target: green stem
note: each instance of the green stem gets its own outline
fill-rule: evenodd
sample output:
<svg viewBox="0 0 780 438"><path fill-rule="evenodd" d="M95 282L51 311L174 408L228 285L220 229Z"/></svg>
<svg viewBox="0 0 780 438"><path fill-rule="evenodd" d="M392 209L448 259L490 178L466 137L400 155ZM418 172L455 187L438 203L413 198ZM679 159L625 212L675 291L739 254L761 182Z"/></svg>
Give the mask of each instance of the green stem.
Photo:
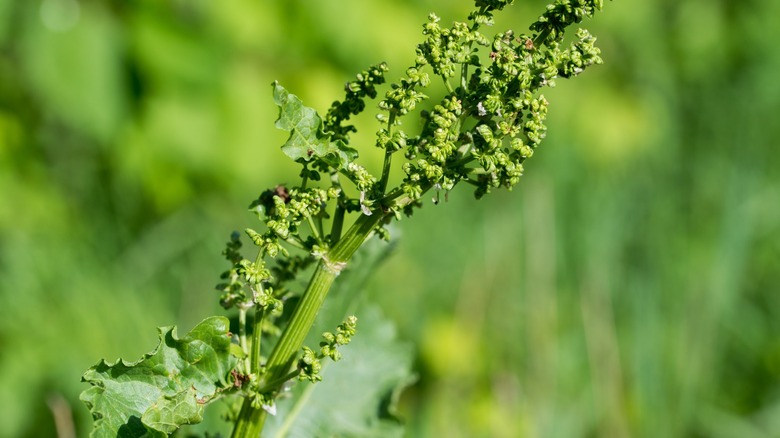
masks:
<svg viewBox="0 0 780 438"><path fill-rule="evenodd" d="M410 204L415 200L408 198L402 188L398 188L390 192L386 196L379 200L379 204L382 205L388 206L395 201L395 207L403 207ZM433 184L429 182L424 182L421 187L422 191L422 195L428 192L433 186Z"/></svg>
<svg viewBox="0 0 780 438"><path fill-rule="evenodd" d="M283 376L275 381L269 382L263 387L258 389L258 392L262 393L264 392L271 391L280 387L286 382L300 375L302 371L296 369Z"/></svg>
<svg viewBox="0 0 780 438"><path fill-rule="evenodd" d="M265 314L265 308L256 304L253 323L253 327L251 349L252 349L250 359L250 371L253 375L259 372L260 364L262 333L262 325Z"/></svg>
<svg viewBox="0 0 780 438"><path fill-rule="evenodd" d="M391 167L393 149L386 146L383 164L382 176L379 185L379 192L380 196L383 196L386 190L389 178ZM387 135L392 138L392 131L395 124L396 114L396 110L391 110L389 116L388 122Z"/></svg>
<svg viewBox="0 0 780 438"><path fill-rule="evenodd" d="M306 218L308 224L310 228L312 235L318 243L319 244L323 243L322 242L320 231L321 228L316 225L314 219L311 215L307 215Z"/></svg>
<svg viewBox="0 0 780 438"><path fill-rule="evenodd" d="M302 177L301 189L304 190L305 190L307 185L308 179L308 173L306 172L307 168L305 163L304 165L303 174L304 174Z"/></svg>
<svg viewBox="0 0 780 438"><path fill-rule="evenodd" d="M324 243L325 241L324 239L325 235L324 231L323 218L322 214L319 215L315 217L315 222L317 226L318 230L319 236L321 236L320 244Z"/></svg>
<svg viewBox="0 0 780 438"><path fill-rule="evenodd" d="M467 91L468 87L468 63L463 63L461 66L461 76L460 80L461 84L462 92L464 95ZM470 43L469 48L472 47Z"/></svg>
<svg viewBox="0 0 780 438"><path fill-rule="evenodd" d="M340 239L346 210L341 204L341 199L339 202L334 213L334 218L332 224L330 236L330 245L332 246L336 244Z"/></svg>
<svg viewBox="0 0 780 438"><path fill-rule="evenodd" d="M245 368L247 373L251 373L252 371L250 360L249 350L247 345L246 326L246 316L247 312L244 307L239 307L239 335L240 345L243 352L246 356L244 363Z"/></svg>
<svg viewBox="0 0 780 438"><path fill-rule="evenodd" d="M454 90L448 79L445 77L441 77L443 78L445 87L450 95L454 94Z"/></svg>
<svg viewBox="0 0 780 438"><path fill-rule="evenodd" d="M332 247L337 243L341 236L346 209L345 208L346 196L342 190L337 199L337 200L329 238L329 245ZM331 175L331 182L333 186L341 189L341 186L338 172L333 172Z"/></svg>
<svg viewBox="0 0 780 438"><path fill-rule="evenodd" d="M381 197L384 193L387 187L391 165L393 152L389 149L386 149L385 152L383 166L383 171L381 179L379 185L379 191Z"/></svg>
<svg viewBox="0 0 780 438"><path fill-rule="evenodd" d="M545 43L552 31L552 27L547 25L533 40L533 45L536 50L540 49L541 45Z"/></svg>
<svg viewBox="0 0 780 438"><path fill-rule="evenodd" d="M377 224L385 217L379 209L369 216L362 214L326 256L321 259L300 301L294 310L290 320L268 359L266 369L259 386L274 391L284 382L283 378L288 374L325 298L335 279L356 251L361 246ZM232 434L232 438L257 438L262 430L267 414L263 408L253 408L251 398L245 398Z"/></svg>
<svg viewBox="0 0 780 438"><path fill-rule="evenodd" d="M298 236L292 236L290 237L284 240L284 241L292 246L302 250L307 251L308 250L305 245Z"/></svg>

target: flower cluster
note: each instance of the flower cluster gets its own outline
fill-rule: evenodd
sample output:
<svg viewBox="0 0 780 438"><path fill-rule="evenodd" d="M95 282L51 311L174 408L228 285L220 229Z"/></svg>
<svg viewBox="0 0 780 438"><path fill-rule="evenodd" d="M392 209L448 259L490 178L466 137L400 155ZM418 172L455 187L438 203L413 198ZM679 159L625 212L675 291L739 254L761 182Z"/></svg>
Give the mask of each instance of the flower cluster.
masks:
<svg viewBox="0 0 780 438"><path fill-rule="evenodd" d="M275 311L281 307L281 303L272 296L271 291L263 286L263 282L268 281L271 277L270 271L266 268L265 262L261 260L254 262L242 257L238 251L242 245L238 233L234 232L223 253L231 263L231 268L221 275L222 282L215 287L222 292L220 303L224 308L237 307L243 309L251 307L255 304L261 305L265 308L270 307ZM251 292L251 295L247 295L247 291Z"/></svg>
<svg viewBox="0 0 780 438"><path fill-rule="evenodd" d="M311 348L303 346L303 355L298 361L297 367L300 373L298 375L299 381L307 380L314 383L318 382L322 380L320 373L322 366L320 359L322 359Z"/></svg>
<svg viewBox="0 0 780 438"><path fill-rule="evenodd" d="M223 292L220 301L223 307L228 308L232 307L247 308L258 305L264 308L270 307L277 312L282 308L280 299L288 292L283 283L294 279L299 271L312 263L313 257L291 256L282 242L309 251L325 245L318 233L312 233L304 239L298 229L302 223L324 213L324 207L328 201L339 196L339 191L314 188L294 188L290 190L281 185L265 192L249 206L264 222L267 229L263 234L249 228L244 231L258 249L260 256L254 261L242 257L239 250L242 246L238 232L234 232L223 253L231 264L231 268L223 273L221 277L224 281L217 285L217 289ZM284 255L273 268L268 268L262 256L266 255L275 259L279 254Z"/></svg>
<svg viewBox="0 0 780 438"><path fill-rule="evenodd" d="M303 347L303 353L297 364L297 368L299 372L298 376L299 380L307 380L313 383L322 380L320 373L322 367L321 360L327 357L334 361L340 360L342 356L337 347L349 344L356 332L357 318L354 316L349 316L343 323L338 326L335 334L328 332L323 333L324 341L320 342L320 351L318 354L308 347Z"/></svg>
<svg viewBox="0 0 780 438"><path fill-rule="evenodd" d="M323 131L330 133L332 139L339 140L348 141L348 134L352 132L356 132L354 125L347 125L341 126L343 122L349 119L352 115L356 115L362 112L365 108L365 97L373 99L377 96L376 86L385 83L384 74L388 69L386 63L381 63L371 67L367 70L357 74L356 80L349 82L345 85L345 91L346 95L344 101L335 101L332 105L325 117L323 123Z"/></svg>
<svg viewBox="0 0 780 438"><path fill-rule="evenodd" d="M324 214L324 209L327 202L339 196L340 190L328 190L317 188L310 188L296 187L289 190L281 185L273 190L268 190L249 206L265 223L267 230L263 235L249 229L248 233L256 245L270 256L275 257L280 251L288 255L284 246L280 245L280 240L299 248L310 249L317 245L322 245L323 241L317 229L312 230L312 234L305 238L301 234L299 230L302 223Z"/></svg>
<svg viewBox="0 0 780 438"><path fill-rule="evenodd" d="M603 0L557 0L553 3L548 5L545 12L539 18L531 27L530 29L539 33L542 38L542 42L560 42L564 35L566 28L573 24L579 23L586 17L592 17L597 10L601 10L603 4Z"/></svg>
<svg viewBox="0 0 780 438"><path fill-rule="evenodd" d="M356 334L357 322L357 317L353 315L348 317L344 322L337 327L336 335L330 332L323 333L324 341L320 342L321 354L326 357L330 357L332 361L337 361L341 359L341 355L337 348L350 343L352 337Z"/></svg>
<svg viewBox="0 0 780 438"><path fill-rule="evenodd" d="M496 34L491 41L479 32L481 25L492 24L492 11L501 9L512 1L476 1L478 9L470 15L470 23L457 22L447 29L440 26L439 18L432 14L422 30L427 40L418 46L416 65L409 70L418 76L425 65L442 79L449 92L432 110L421 112L423 128L418 136L390 135L387 130L380 131L378 144L389 151L400 150L404 144L407 162L402 165L405 177L399 191L392 192L391 200L403 196L405 205L390 205L391 210L414 204L430 189L449 191L460 181L476 186L475 196L480 197L498 187L510 188L516 184L523 172L523 161L531 156L546 134L545 120L548 102L538 91L543 87L553 87L557 77L570 77L580 73L587 67L601 62L599 51L594 45L595 39L585 30L577 31L577 40L563 51L559 44L564 28L591 14L601 3L572 1L556 2L530 29L539 31L534 35L519 34L509 31ZM417 100L409 96L423 96L417 89L424 86L422 82L405 78L388 93L380 108L389 111L414 108ZM460 86L453 87L449 80L460 72ZM479 47L486 48L486 55L481 57Z"/></svg>
<svg viewBox="0 0 780 438"><path fill-rule="evenodd" d="M573 42L568 50L561 52L558 58L558 75L562 77L567 78L580 74L587 66L603 63L600 54L600 49L595 46L595 38L586 29L578 29L576 34L577 40Z"/></svg>

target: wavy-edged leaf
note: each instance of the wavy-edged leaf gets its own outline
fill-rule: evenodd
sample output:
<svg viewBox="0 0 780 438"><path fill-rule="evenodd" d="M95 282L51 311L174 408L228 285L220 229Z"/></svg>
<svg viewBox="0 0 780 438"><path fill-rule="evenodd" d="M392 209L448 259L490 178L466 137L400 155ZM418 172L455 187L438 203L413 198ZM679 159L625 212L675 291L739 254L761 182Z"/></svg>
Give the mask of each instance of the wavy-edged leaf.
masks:
<svg viewBox="0 0 780 438"><path fill-rule="evenodd" d="M223 317L210 317L201 322L181 339L177 339L175 327L159 327L160 344L137 362L126 362L120 359L114 365L102 360L86 372L81 379L93 386L81 393L81 399L89 408L95 421L90 437L165 437L183 425L200 422L205 404L214 399L221 390L230 386L228 379L230 372L236 365L237 359L231 352L231 340L228 319Z"/></svg>
<svg viewBox="0 0 780 438"><path fill-rule="evenodd" d="M356 159L358 155L357 150L349 147L342 141L331 142L328 136L321 131L322 120L315 109L303 105L302 101L295 95L290 93L276 81L273 83L274 93L274 101L280 108L279 118L275 121L275 126L280 129L289 132L290 135L281 150L289 157L296 161L300 159L308 161L314 156L320 157L331 166L340 169L346 168L348 164Z"/></svg>

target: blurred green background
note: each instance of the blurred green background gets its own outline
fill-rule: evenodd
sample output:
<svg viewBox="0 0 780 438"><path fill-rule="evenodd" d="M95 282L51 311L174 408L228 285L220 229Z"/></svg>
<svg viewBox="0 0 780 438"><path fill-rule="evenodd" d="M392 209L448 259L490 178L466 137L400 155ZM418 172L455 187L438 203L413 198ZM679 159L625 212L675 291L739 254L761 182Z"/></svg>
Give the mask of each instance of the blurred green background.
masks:
<svg viewBox="0 0 780 438"><path fill-rule="evenodd" d="M606 2L604 11L586 25L598 38L606 63L545 93L551 103L548 139L526 167L526 176L514 192L499 192L476 204L469 190L455 190L446 204L430 205L399 225L399 248L370 281L367 291L397 325L400 338L414 343L419 381L405 392L400 406L411 437L780 437L780 153L775 141L780 137L780 49L780 1L660 0L652 2ZM78 398L81 372L102 358L137 358L155 344L155 326L178 324L184 331L206 316L220 312L213 286L225 265L219 252L230 231L255 223L244 207L266 187L295 180L296 171L279 150L285 134L272 128L276 115L269 84L275 79L322 113L340 93L344 82L370 64L387 60L394 81L411 62L427 12L436 11L446 23L466 16L468 1L250 0L0 0L0 437L56 436L55 419L78 436L86 436L92 421ZM543 10L543 1L521 1L499 18L496 30L523 30ZM370 145L375 128L369 111L359 143ZM371 146L362 153L375 170L381 158Z"/></svg>

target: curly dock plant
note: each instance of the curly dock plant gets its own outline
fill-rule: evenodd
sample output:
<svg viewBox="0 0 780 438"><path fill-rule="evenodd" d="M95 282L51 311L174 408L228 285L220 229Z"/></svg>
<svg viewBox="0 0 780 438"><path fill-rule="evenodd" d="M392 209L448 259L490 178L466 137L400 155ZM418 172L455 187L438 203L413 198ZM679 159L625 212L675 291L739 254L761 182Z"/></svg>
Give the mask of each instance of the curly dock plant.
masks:
<svg viewBox="0 0 780 438"><path fill-rule="evenodd" d="M276 412L276 400L293 379L319 382L323 359L339 360L341 348L356 334L357 317L350 316L332 332L326 332L317 349L303 344L337 276L348 267L352 257L373 235L388 238L387 224L410 214L431 191L437 200L460 184L472 185L477 199L499 188L512 189L523 173L524 165L545 136L548 102L540 90L554 86L557 78L569 78L602 61L594 38L586 30L577 29L571 43L564 44L565 30L602 8L602 0L555 0L525 34L509 30L488 37L482 30L493 25L494 14L511 4L512 0L477 0L468 20L444 27L433 13L423 26L424 41L417 46L415 61L398 83L391 84L378 104L376 147L385 155L381 171L377 176L358 163L358 151L350 146L350 135L357 131L348 119L366 109L366 99L376 99L388 68L382 63L371 67L346 84L344 100L334 102L323 118L280 85L273 83L273 97L281 112L275 126L290 133L281 151L301 166L299 185L274 187L261 194L249 207L264 224L260 232L249 228L244 232L256 251L250 259L242 255L240 233L233 233L224 253L230 264L219 285L222 307L238 311L238 334L228 333L228 319L216 316L203 321L182 339L177 339L172 328L160 329L160 346L137 362L98 363L82 377L92 386L81 395L95 419L93 436L161 436L201 420L204 407L218 398L235 397L241 405L234 415L233 437L259 437L268 415ZM442 82L443 96L421 109L432 81ZM403 121L419 116L419 129L403 130ZM390 185L393 166L399 166L403 175L398 184ZM305 274L311 277L303 292L293 285Z"/></svg>

